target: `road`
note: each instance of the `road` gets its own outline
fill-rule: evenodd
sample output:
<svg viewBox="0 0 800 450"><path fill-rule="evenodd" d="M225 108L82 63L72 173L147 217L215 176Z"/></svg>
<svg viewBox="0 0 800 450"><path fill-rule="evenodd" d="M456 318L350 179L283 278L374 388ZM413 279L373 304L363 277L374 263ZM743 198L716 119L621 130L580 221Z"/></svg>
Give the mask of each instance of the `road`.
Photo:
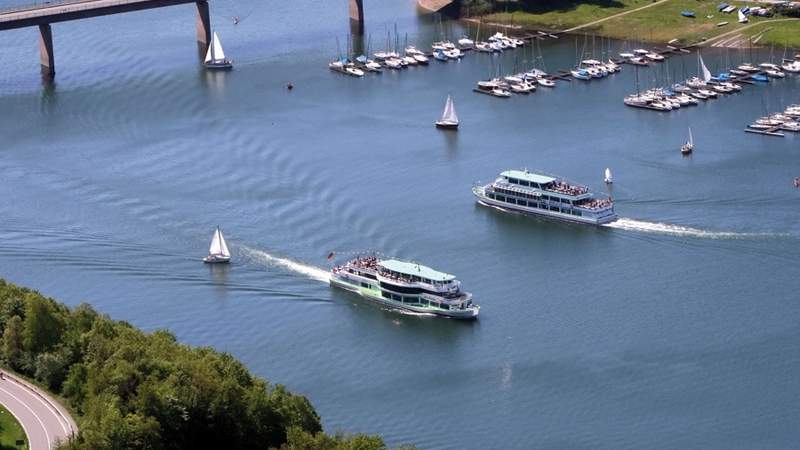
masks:
<svg viewBox="0 0 800 450"><path fill-rule="evenodd" d="M0 403L15 416L22 426L29 439L29 450L48 450L54 448L58 441L64 441L77 427L66 409L38 388L18 378L5 374L4 379L0 380Z"/></svg>

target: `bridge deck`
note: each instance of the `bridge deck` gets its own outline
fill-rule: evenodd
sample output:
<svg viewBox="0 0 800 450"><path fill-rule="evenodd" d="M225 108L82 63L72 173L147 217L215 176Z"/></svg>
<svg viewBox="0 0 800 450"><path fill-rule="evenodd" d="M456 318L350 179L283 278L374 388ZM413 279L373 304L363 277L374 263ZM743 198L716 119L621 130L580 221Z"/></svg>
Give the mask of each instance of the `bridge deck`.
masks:
<svg viewBox="0 0 800 450"><path fill-rule="evenodd" d="M19 28L100 16L175 5L193 3L197 3L198 0L67 0L4 10L0 10L0 30Z"/></svg>

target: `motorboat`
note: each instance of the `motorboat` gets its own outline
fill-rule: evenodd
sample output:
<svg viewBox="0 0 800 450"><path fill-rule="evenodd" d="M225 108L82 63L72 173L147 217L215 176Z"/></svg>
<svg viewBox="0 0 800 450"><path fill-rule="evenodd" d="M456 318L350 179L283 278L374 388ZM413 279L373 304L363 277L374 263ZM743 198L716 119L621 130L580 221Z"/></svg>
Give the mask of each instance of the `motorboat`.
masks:
<svg viewBox="0 0 800 450"><path fill-rule="evenodd" d="M463 37L457 41L459 45L463 48L473 48L475 44L473 40L469 38L465 36Z"/></svg>
<svg viewBox="0 0 800 450"><path fill-rule="evenodd" d="M681 147L681 152L683 155L687 155L693 152L693 138L691 130L691 128L689 128L689 138L687 142Z"/></svg>
<svg viewBox="0 0 800 450"><path fill-rule="evenodd" d="M588 81L592 78L590 74L586 70L582 69L578 69L574 70L569 71L573 77L580 80Z"/></svg>
<svg viewBox="0 0 800 450"><path fill-rule="evenodd" d="M749 63L745 63L738 66L737 69L747 72L752 73L758 72L759 70L757 67Z"/></svg>
<svg viewBox="0 0 800 450"><path fill-rule="evenodd" d="M665 57L659 54L654 52L651 52L644 55L644 56L651 60L659 62L664 61Z"/></svg>
<svg viewBox="0 0 800 450"><path fill-rule="evenodd" d="M769 77L776 78L783 78L786 76L785 75L782 71L778 70L771 69L767 69L763 72Z"/></svg>
<svg viewBox="0 0 800 450"><path fill-rule="evenodd" d="M546 78L540 77L541 78L536 78L536 83L540 85L540 86L549 87L555 87L555 82L551 80Z"/></svg>

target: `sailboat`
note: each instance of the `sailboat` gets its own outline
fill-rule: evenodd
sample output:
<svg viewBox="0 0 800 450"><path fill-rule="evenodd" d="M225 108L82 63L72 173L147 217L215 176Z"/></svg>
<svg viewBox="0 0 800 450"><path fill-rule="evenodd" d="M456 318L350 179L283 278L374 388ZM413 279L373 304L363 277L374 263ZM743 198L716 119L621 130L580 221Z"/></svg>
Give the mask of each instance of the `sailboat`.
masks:
<svg viewBox="0 0 800 450"><path fill-rule="evenodd" d="M738 22L741 23L746 23L749 21L747 17L742 11L740 8L738 11Z"/></svg>
<svg viewBox="0 0 800 450"><path fill-rule="evenodd" d="M689 128L689 138L686 144L684 144L681 148L681 152L683 155L687 155L693 152L693 138L691 130L691 128Z"/></svg>
<svg viewBox="0 0 800 450"><path fill-rule="evenodd" d="M605 170L604 177L604 182L607 184L611 184L613 183L613 179L612 174L610 168L606 168Z"/></svg>
<svg viewBox="0 0 800 450"><path fill-rule="evenodd" d="M214 32L212 38L212 42L209 44L204 63L207 68L212 69L228 69L232 68L232 61L226 58L218 36L216 32Z"/></svg>
<svg viewBox="0 0 800 450"><path fill-rule="evenodd" d="M435 123L437 128L450 129L457 129L459 124L459 120L455 110L453 101L451 96L448 95L443 113L440 120Z"/></svg>
<svg viewBox="0 0 800 450"><path fill-rule="evenodd" d="M219 227L217 227L213 235L209 250L209 255L202 260L206 263L228 263L231 258L230 253L225 240Z"/></svg>

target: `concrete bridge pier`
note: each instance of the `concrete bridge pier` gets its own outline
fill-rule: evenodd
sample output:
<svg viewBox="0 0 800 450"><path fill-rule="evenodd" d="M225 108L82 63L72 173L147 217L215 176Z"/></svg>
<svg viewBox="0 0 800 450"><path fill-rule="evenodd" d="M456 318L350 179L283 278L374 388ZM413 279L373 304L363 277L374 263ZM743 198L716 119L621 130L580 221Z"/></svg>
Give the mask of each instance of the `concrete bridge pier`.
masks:
<svg viewBox="0 0 800 450"><path fill-rule="evenodd" d="M55 75L54 53L53 49L52 32L50 24L42 24L38 26L40 37L39 41L40 55L40 62L41 72L44 77L52 79Z"/></svg>
<svg viewBox="0 0 800 450"><path fill-rule="evenodd" d="M196 1L197 14L196 23L198 47L202 47L202 52L205 53L211 41L211 31L209 7L207 0Z"/></svg>
<svg viewBox="0 0 800 450"><path fill-rule="evenodd" d="M349 0L349 7L350 19L351 33L355 35L364 35L364 21L363 0Z"/></svg>

